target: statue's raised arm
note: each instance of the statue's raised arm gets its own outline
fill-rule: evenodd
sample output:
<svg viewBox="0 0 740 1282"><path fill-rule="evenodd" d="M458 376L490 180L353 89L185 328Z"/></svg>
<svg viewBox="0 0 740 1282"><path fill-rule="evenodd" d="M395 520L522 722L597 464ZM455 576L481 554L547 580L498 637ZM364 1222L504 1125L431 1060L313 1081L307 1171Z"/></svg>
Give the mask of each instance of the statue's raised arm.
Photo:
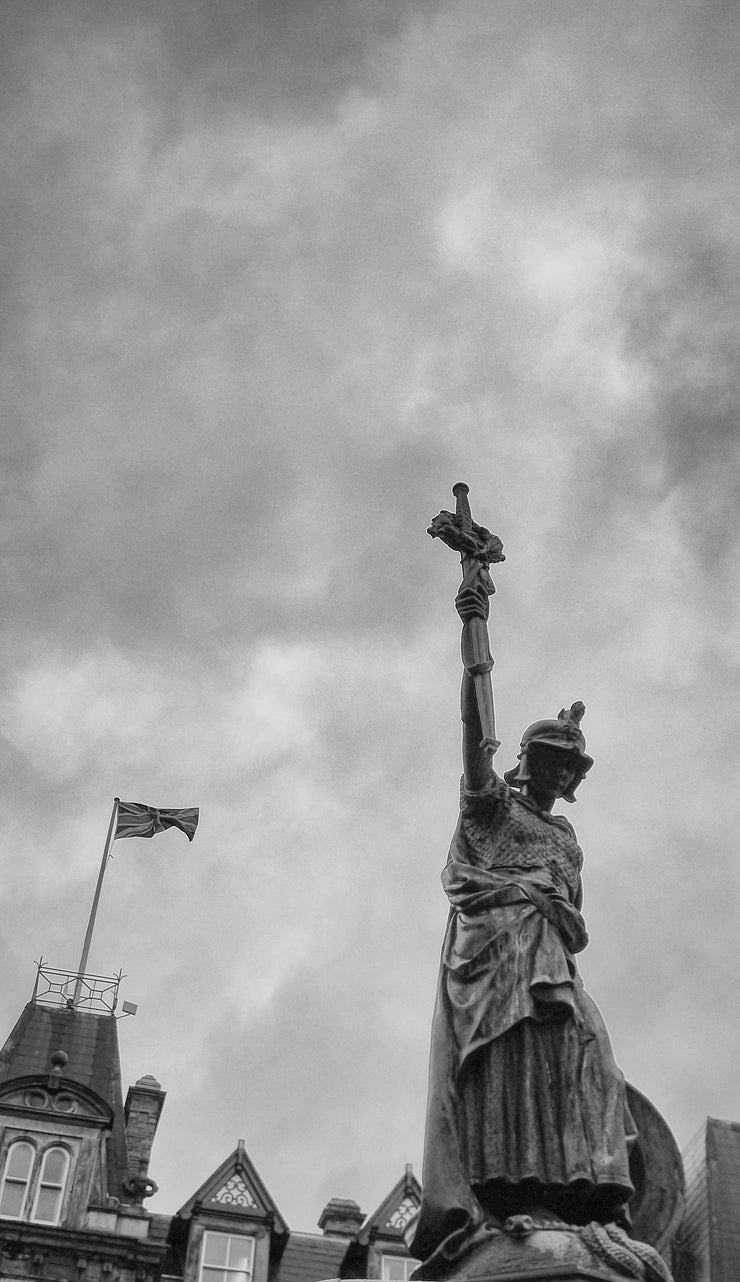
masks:
<svg viewBox="0 0 740 1282"><path fill-rule="evenodd" d="M455 603L463 623L461 649L464 668L461 701L463 728L463 764L466 787L475 791L484 786L491 773L491 758L499 746L496 731L491 673L494 663L490 650L487 626L489 598L496 591L487 567L505 560L501 539L473 521L468 500L469 487L462 481L453 486L457 512L441 511L432 521L427 532L461 554L462 581Z"/></svg>

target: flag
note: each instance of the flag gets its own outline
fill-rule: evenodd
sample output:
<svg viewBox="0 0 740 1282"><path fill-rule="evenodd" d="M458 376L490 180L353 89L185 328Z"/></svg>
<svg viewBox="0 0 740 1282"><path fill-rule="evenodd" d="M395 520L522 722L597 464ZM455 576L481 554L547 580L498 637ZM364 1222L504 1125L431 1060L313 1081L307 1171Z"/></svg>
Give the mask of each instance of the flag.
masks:
<svg viewBox="0 0 740 1282"><path fill-rule="evenodd" d="M151 838L157 833L172 827L178 828L192 841L197 827L199 816L199 808L167 809L159 809L139 803L129 803L118 801L117 824L113 839L129 837L142 837Z"/></svg>

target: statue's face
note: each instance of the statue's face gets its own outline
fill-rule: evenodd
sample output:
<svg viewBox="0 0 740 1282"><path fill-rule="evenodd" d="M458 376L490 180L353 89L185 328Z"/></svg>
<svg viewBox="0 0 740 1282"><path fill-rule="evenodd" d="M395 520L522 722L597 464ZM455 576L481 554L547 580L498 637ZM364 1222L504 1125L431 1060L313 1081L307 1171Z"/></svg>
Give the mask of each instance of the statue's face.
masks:
<svg viewBox="0 0 740 1282"><path fill-rule="evenodd" d="M574 781L577 771L577 764L573 753L567 749L543 744L532 744L527 750L527 760L531 777L531 790L542 797L555 799L562 796Z"/></svg>

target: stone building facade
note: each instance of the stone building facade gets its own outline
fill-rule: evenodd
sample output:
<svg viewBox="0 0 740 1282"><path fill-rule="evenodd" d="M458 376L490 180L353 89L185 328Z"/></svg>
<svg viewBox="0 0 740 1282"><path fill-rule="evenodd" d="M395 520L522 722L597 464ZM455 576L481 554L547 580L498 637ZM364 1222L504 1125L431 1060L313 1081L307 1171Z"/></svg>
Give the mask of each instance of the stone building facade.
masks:
<svg viewBox="0 0 740 1282"><path fill-rule="evenodd" d="M674 1267L675 1282L736 1282L740 1277L740 1123L707 1118L683 1153L686 1182L685 1209Z"/></svg>
<svg viewBox="0 0 740 1282"><path fill-rule="evenodd" d="M166 1095L154 1077L143 1077L123 1097L116 1015L117 984L87 976L81 1001L73 998L77 977L40 969L41 980L0 1052L0 1282L312 1282L331 1277L362 1277L404 1282L413 1266L402 1233L420 1204L420 1185L408 1166L373 1215L365 1216L356 1202L336 1197L322 1210L315 1235L291 1231L241 1142L174 1215L151 1214L145 1200L156 1188L149 1176L149 1158Z"/></svg>

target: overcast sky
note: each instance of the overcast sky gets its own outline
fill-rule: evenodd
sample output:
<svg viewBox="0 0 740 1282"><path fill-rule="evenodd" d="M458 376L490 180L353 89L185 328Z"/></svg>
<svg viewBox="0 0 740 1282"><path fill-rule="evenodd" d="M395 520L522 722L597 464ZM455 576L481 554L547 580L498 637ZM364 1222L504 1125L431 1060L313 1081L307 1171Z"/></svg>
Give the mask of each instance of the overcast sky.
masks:
<svg viewBox="0 0 740 1282"><path fill-rule="evenodd" d="M459 478L470 483L473 515L505 541L491 620L502 771L513 764L524 726L582 698L593 769L569 813L585 851L585 913L592 941L580 964L628 1079L654 1101L683 1147L707 1114L740 1120L738 809L738 350L738 81L740 18L736 3L477 0L5 0L0 14L2 123L2 757L0 1015L4 1037L32 990L35 960L76 968L113 798L202 808L194 844L177 833L115 844L89 968L128 975L121 995L140 1007L120 1028L125 1085L152 1072L169 1093L150 1171L161 1187L152 1209L176 1211L241 1138L291 1228L312 1229L329 1196L354 1197L370 1213L412 1161L420 1175L429 1030L446 904L438 879L455 821L460 767L458 557L424 532Z"/></svg>

